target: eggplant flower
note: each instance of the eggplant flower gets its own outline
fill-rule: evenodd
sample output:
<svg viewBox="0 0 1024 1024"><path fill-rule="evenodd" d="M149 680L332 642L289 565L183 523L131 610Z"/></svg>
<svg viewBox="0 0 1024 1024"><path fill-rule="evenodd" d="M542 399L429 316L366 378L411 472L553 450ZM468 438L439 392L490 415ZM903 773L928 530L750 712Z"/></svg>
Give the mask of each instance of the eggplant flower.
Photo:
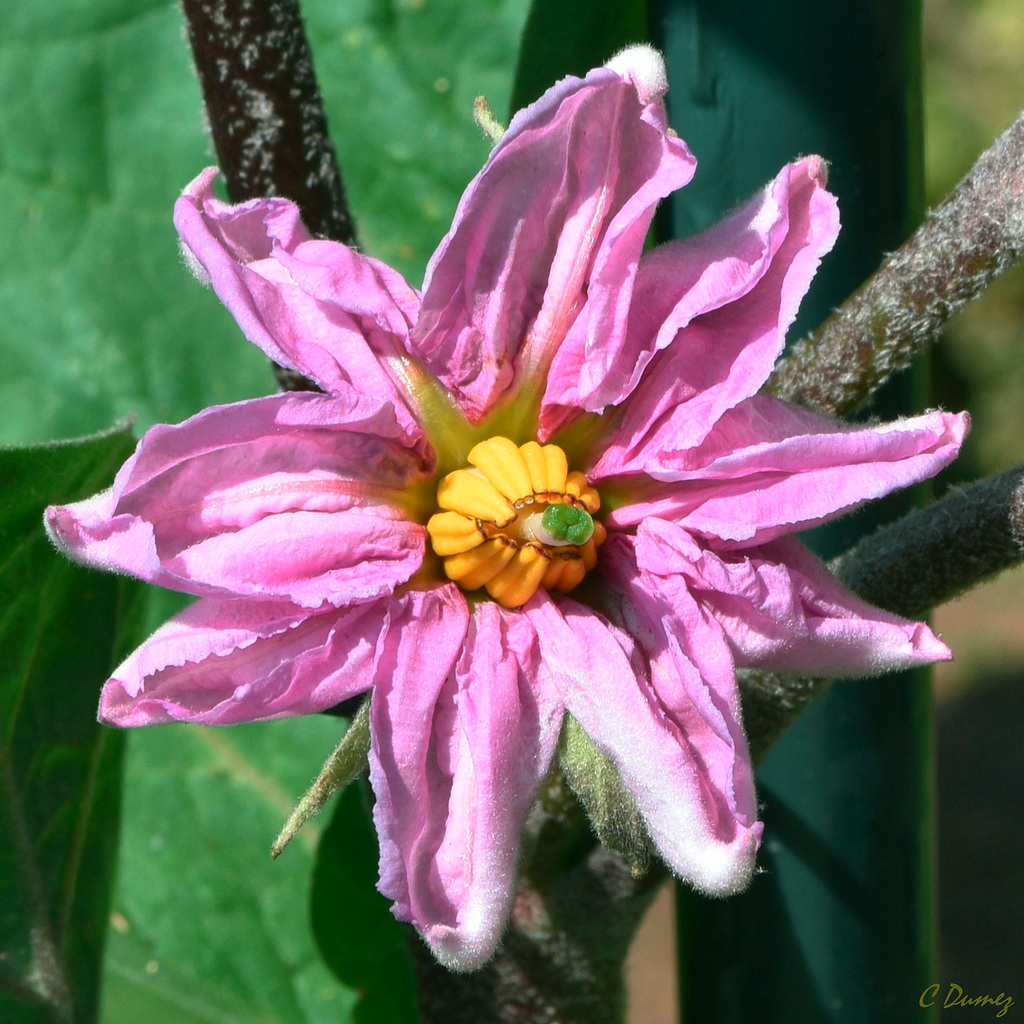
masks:
<svg viewBox="0 0 1024 1024"><path fill-rule="evenodd" d="M189 265L216 291L247 337L275 361L309 376L322 392L287 393L205 410L182 424L149 429L108 492L46 512L51 537L72 559L199 596L126 659L102 690L100 720L127 728L171 721L228 724L317 712L372 689L370 771L380 849L380 887L399 919L412 922L443 964L472 970L493 955L511 908L523 818L549 770L566 713L616 766L662 859L702 893L741 891L751 876L761 832L737 689L737 666L847 675L873 674L950 657L930 629L870 607L842 588L792 534L934 474L957 454L967 417L934 412L884 425L848 425L760 394L805 290L839 228L819 157L790 163L756 196L702 235L643 252L656 203L691 180L696 160L665 122L665 67L655 50L637 46L582 78L566 77L515 118L466 192L418 292L384 264L340 244L309 237L292 202L276 197L230 206L214 197L215 167L202 172L177 202L175 220Z"/></svg>

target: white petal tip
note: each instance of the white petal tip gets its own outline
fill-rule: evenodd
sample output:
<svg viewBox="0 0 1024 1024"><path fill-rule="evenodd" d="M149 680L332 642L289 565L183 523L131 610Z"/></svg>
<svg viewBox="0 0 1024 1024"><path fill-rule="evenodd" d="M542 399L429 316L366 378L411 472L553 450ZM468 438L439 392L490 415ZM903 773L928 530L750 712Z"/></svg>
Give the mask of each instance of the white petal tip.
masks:
<svg viewBox="0 0 1024 1024"><path fill-rule="evenodd" d="M191 199L204 198L212 195L215 181L220 174L219 167L214 165L206 168L197 175L195 179L186 186L182 193L182 198Z"/></svg>
<svg viewBox="0 0 1024 1024"><path fill-rule="evenodd" d="M732 844L706 850L698 861L689 863L684 870L679 872L681 878L702 894L712 897L725 897L737 894L746 889L755 871L757 851L764 824L758 822Z"/></svg>
<svg viewBox="0 0 1024 1024"><path fill-rule="evenodd" d="M607 62L605 67L632 82L637 89L641 102L646 105L664 96L668 88L667 70L662 54L649 44L640 44L624 48Z"/></svg>
<svg viewBox="0 0 1024 1024"><path fill-rule="evenodd" d="M50 506L45 509L43 519L43 526L49 540L58 551L66 557L78 561L82 560L79 552L80 544L75 544L78 534L77 523L74 510L69 506Z"/></svg>
<svg viewBox="0 0 1024 1024"><path fill-rule="evenodd" d="M61 518L65 508L62 506L49 506L44 510L43 521L43 525L46 533L52 544L60 550L64 550L63 536L61 530Z"/></svg>
<svg viewBox="0 0 1024 1024"><path fill-rule="evenodd" d="M827 186L829 165L826 160L817 155L810 155L797 162L797 166L802 167L809 178L813 179L819 185L823 187Z"/></svg>
<svg viewBox="0 0 1024 1024"><path fill-rule="evenodd" d="M502 929L467 930L437 925L426 928L421 934L433 954L440 964L452 972L461 973L474 971L482 967L493 956L501 936Z"/></svg>

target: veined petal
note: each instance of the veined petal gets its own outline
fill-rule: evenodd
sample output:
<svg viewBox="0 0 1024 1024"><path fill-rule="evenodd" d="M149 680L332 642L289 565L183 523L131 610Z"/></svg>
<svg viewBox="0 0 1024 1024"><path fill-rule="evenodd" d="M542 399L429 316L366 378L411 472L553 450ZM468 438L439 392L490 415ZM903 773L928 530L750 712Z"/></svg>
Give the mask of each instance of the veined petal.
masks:
<svg viewBox="0 0 1024 1024"><path fill-rule="evenodd" d="M165 561L169 573L181 579L236 595L277 598L284 597L304 607L317 608L326 602L335 606L372 599L407 581L422 564L427 531L419 524L360 511L330 513L297 511L273 514L235 532L224 532L197 542Z"/></svg>
<svg viewBox="0 0 1024 1024"><path fill-rule="evenodd" d="M429 470L401 440L401 432L389 407L350 395L345 399L313 394L290 394L208 409L180 425L153 427L146 435L109 490L78 504L48 509L46 521L52 540L72 558L94 567L123 572L174 589L211 596L252 596L285 598L312 608L328 601L338 605L375 596L408 579L421 563L425 540L425 528L406 519L401 505L407 490Z"/></svg>
<svg viewBox="0 0 1024 1024"><path fill-rule="evenodd" d="M739 665L746 667L765 667L811 674L857 676L878 674L951 658L949 650L925 624L912 622L867 604L845 589L816 557L798 541L789 537L742 551L717 553L696 542L681 526L650 518L638 528L636 543L638 563L653 575L684 575L692 594L723 628Z"/></svg>
<svg viewBox="0 0 1024 1024"><path fill-rule="evenodd" d="M349 390L389 401L410 438L419 438L420 431L402 395L383 365L405 355L408 333L419 309L416 293L391 268L336 242L309 239L295 204L282 198L260 199L234 206L221 202L212 192L218 169L209 167L190 184L175 206L175 224L190 255L238 323L244 334L278 363L308 375L327 392L340 395Z"/></svg>
<svg viewBox="0 0 1024 1024"><path fill-rule="evenodd" d="M550 431L565 422L577 408L598 412L629 397L645 377L612 442L628 449L639 442L661 415L677 406L691 432L685 439L677 429L675 443L698 444L722 411L755 393L767 378L784 344L785 334L823 254L831 248L839 228L835 199L825 189L825 167L819 157L809 157L784 167L773 182L724 220L697 236L657 247L640 260L625 332L594 330L582 313L555 358L545 400L562 408L542 410L542 425Z"/></svg>
<svg viewBox="0 0 1024 1024"><path fill-rule="evenodd" d="M630 637L590 609L569 600L538 595L523 609L537 630L544 671L550 674L568 711L615 763L645 820L658 850L675 872L704 893L722 895L742 890L751 876L762 826L757 822L744 745L729 747L735 736L722 713L732 698L711 694L712 687L700 681L699 671L676 639L671 650L662 625L648 640L661 662L655 670ZM633 607L637 620L652 624L663 620L652 611L654 599L645 594L641 599L652 607ZM688 685L699 698L696 704L686 691ZM684 722L695 729L692 737L684 731ZM652 681L652 672L659 677L657 687ZM731 780L720 789L723 778Z"/></svg>
<svg viewBox="0 0 1024 1024"><path fill-rule="evenodd" d="M425 282L420 321L413 335L414 349L455 394L468 418L477 423L501 393L524 376L537 375L536 388L543 387L542 374L586 302L590 334L624 331L632 284L643 243L657 201L690 180L695 162L682 142L666 134L660 99L644 105L632 80L608 69L598 69L584 79L566 78L517 116L463 196L452 227L431 261Z"/></svg>
<svg viewBox="0 0 1024 1024"><path fill-rule="evenodd" d="M99 720L111 725L134 727L178 721L223 725L319 712L371 687L379 634L384 624L387 599L315 615L287 603L200 599L163 625L122 664L102 689Z"/></svg>
<svg viewBox="0 0 1024 1024"><path fill-rule="evenodd" d="M727 547L763 543L782 535L815 526L868 501L931 477L956 457L969 424L966 414L928 413L917 417L868 426L840 422L759 394L723 415L702 445L691 450L677 450L667 436L640 450L632 461L621 463L607 451L587 476L594 481L624 472L638 490L638 500L611 513L607 522L618 528L635 525L652 515L679 523L694 532L725 541ZM659 482L644 486L642 474Z"/></svg>
<svg viewBox="0 0 1024 1024"><path fill-rule="evenodd" d="M465 602L453 587L408 595L406 608L393 615L374 697L371 779L377 799L375 818L381 840L381 891L395 902L394 915L417 926L440 961L455 970L474 969L490 958L500 938L514 897L519 835L526 812L551 761L562 717L557 697L536 680L539 656L532 628L522 616L485 601L467 618Z"/></svg>

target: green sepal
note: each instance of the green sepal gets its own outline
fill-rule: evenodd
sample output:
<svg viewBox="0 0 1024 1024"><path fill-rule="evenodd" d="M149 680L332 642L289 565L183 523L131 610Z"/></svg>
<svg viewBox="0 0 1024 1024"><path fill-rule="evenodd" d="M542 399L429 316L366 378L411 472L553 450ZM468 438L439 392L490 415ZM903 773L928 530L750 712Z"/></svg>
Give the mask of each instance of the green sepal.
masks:
<svg viewBox="0 0 1024 1024"><path fill-rule="evenodd" d="M320 812L333 794L347 785L366 771L370 746L369 712L372 697L368 695L353 718L349 727L312 784L291 813L271 847L271 856L276 859L308 820Z"/></svg>
<svg viewBox="0 0 1024 1024"><path fill-rule="evenodd" d="M597 746L577 721L566 714L558 746L559 761L566 779L583 806L602 845L621 854L626 860L634 877L640 877L647 871L650 860L650 842L642 816L621 778L618 768Z"/></svg>

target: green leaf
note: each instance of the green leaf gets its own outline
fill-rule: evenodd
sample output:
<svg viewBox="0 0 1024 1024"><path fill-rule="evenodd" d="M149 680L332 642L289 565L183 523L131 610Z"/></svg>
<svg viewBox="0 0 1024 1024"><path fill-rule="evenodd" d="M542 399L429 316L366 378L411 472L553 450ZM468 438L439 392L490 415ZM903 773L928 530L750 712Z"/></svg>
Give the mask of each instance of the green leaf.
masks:
<svg viewBox="0 0 1024 1024"><path fill-rule="evenodd" d="M625 46L647 41L647 0L535 0L530 10L519 51L510 110L515 111L536 100L552 83L568 74L583 76L592 68L600 67Z"/></svg>
<svg viewBox="0 0 1024 1024"><path fill-rule="evenodd" d="M313 881L312 902L312 927L323 959L344 983L363 993L355 1013L356 1024L413 1024L418 1018L413 971L406 939L418 941L391 916L388 901L377 892L378 864L378 845L366 804L366 786L349 785L339 796L331 824L321 838Z"/></svg>
<svg viewBox="0 0 1024 1024"><path fill-rule="evenodd" d="M137 412L143 427L156 421L179 420L205 406L273 390L265 358L242 338L213 295L194 282L182 266L170 217L176 195L210 159L177 3L172 0L76 0L70 3L5 0L0 19L0 235L5 240L0 252L0 360L15 370L0 380L0 438L16 442L87 433Z"/></svg>
<svg viewBox="0 0 1024 1024"><path fill-rule="evenodd" d="M307 0L303 5L333 135L364 250L402 271L413 285L421 284L426 263L448 228L463 190L484 163L492 146L473 121L474 98L484 94L495 111L507 108L517 46L529 0L378 0Z"/></svg>
<svg viewBox="0 0 1024 1024"><path fill-rule="evenodd" d="M4 481L0 512L0 799L0 1016L8 1024L60 1021L86 1024L96 1019L99 976L116 848L122 735L96 724L99 687L124 649L123 632L140 610L138 585L75 567L52 549L41 526L45 504L79 499L105 487L133 447L130 431L120 430L81 441L32 448L0 450L0 478Z"/></svg>
<svg viewBox="0 0 1024 1024"><path fill-rule="evenodd" d="M0 253L0 361L13 371L0 376L0 441L15 443L88 433L135 412L142 427L181 420L207 406L268 393L275 387L265 358L241 333L213 294L192 279L182 264L171 218L172 204L186 184L213 159L202 125L201 104L177 2L166 0L2 0L0 18ZM303 5L349 196L364 250L395 265L417 286L429 256L445 233L462 190L484 161L490 148L471 118L474 97L484 92L498 110L507 103L516 44L527 0L434 0L418 2L307 0Z"/></svg>
<svg viewBox="0 0 1024 1024"><path fill-rule="evenodd" d="M336 718L309 717L225 728L172 725L132 733L128 750L122 847L109 943L103 1024L135 1024L165 1021L190 1024L347 1024L357 994L337 983L319 959L310 936L307 909L309 880L318 829L309 823L278 861L270 860L270 843L325 755L335 744L342 726Z"/></svg>

